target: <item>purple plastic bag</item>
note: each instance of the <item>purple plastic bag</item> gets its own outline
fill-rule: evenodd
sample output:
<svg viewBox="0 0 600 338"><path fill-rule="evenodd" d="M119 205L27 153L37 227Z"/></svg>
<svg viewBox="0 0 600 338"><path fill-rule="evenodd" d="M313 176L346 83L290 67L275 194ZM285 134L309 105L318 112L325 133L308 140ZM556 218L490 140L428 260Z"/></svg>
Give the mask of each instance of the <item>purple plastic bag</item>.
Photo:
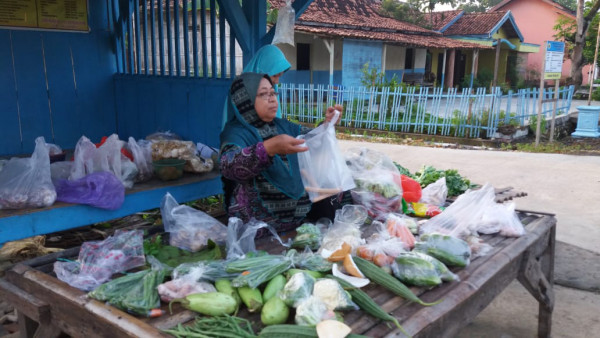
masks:
<svg viewBox="0 0 600 338"><path fill-rule="evenodd" d="M57 200L69 203L85 204L104 209L115 210L120 208L124 201L124 195L125 189L121 181L113 174L109 172L94 172L76 180L59 180L56 184Z"/></svg>

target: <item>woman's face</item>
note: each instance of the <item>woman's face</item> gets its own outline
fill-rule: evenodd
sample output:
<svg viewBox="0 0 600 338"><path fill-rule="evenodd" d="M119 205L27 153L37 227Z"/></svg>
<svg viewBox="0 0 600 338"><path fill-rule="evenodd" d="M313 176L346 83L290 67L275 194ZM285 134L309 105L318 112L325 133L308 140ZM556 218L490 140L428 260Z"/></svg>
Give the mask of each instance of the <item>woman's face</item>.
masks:
<svg viewBox="0 0 600 338"><path fill-rule="evenodd" d="M267 79L264 78L260 81L254 106L259 118L266 122L271 122L276 116L278 108L278 103L276 94L271 84Z"/></svg>
<svg viewBox="0 0 600 338"><path fill-rule="evenodd" d="M271 82L274 84L272 85L277 85L279 82L280 78L283 74L283 72L281 72L272 76L270 76Z"/></svg>

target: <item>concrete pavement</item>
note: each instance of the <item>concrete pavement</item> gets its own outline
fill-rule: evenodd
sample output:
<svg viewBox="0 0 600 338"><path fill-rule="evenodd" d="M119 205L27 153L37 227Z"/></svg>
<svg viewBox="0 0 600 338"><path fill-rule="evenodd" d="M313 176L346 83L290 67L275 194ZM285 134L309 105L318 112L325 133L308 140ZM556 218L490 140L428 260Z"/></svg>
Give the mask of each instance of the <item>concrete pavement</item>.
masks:
<svg viewBox="0 0 600 338"><path fill-rule="evenodd" d="M598 291L600 264L600 156L583 156L478 150L449 149L339 140L342 151L354 147L364 147L383 152L413 173L423 165L431 165L438 169L457 169L461 175L478 184L490 183L497 188L510 186L519 191L528 192L527 196L514 199L517 209L555 213L557 218L557 246L555 266L555 280L562 285L555 285L555 306L553 314L553 337L594 337L600 332L600 322L597 317L600 312L600 295ZM457 337L537 337L538 302L516 281L511 284L467 326L459 333Z"/></svg>

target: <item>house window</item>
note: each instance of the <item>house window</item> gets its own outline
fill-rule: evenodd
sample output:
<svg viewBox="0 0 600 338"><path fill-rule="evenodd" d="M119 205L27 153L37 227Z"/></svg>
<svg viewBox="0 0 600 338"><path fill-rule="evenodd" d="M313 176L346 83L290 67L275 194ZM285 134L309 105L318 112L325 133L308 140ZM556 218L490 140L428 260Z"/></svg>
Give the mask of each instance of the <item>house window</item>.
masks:
<svg viewBox="0 0 600 338"><path fill-rule="evenodd" d="M414 63L414 49L411 48L407 48L405 54L405 62L404 69L413 69Z"/></svg>
<svg viewBox="0 0 600 338"><path fill-rule="evenodd" d="M296 69L299 70L310 70L310 44L298 43L297 46L297 65Z"/></svg>

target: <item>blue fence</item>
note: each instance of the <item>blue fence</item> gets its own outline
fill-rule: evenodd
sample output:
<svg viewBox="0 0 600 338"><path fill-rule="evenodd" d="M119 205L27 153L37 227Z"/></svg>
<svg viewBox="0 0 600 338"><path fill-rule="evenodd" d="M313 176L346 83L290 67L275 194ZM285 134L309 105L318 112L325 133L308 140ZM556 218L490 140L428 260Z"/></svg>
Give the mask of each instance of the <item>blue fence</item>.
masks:
<svg viewBox="0 0 600 338"><path fill-rule="evenodd" d="M499 126L508 125L521 126L528 125L533 116L537 117L539 88L523 89L503 95L499 87L489 91L485 88L457 90L453 88L443 92L441 88L414 87L396 88L392 90L388 88L345 87L340 86L281 84L279 90L283 116L289 119L312 124L323 119L326 107L336 103L344 104L344 115L341 122L341 126L382 130L463 137L493 137ZM569 114L574 86L559 88L556 116ZM542 113L545 118L551 117L554 109L554 89L545 89L543 95Z"/></svg>

